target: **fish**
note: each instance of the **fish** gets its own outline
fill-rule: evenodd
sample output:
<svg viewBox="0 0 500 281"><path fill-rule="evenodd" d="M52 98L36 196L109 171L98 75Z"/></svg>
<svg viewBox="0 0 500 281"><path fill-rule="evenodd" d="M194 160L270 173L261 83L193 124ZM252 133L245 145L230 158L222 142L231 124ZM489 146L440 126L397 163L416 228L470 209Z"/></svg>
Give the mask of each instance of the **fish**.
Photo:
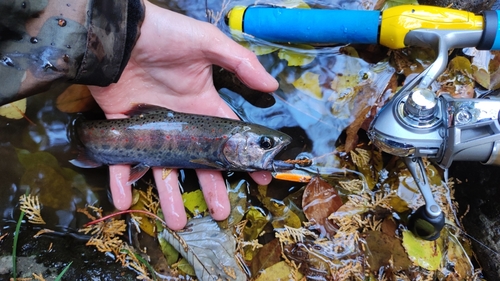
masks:
<svg viewBox="0 0 500 281"><path fill-rule="evenodd" d="M157 106L145 104L139 104L126 113L127 118L102 120L75 120L74 132L79 140L81 151L77 158L70 161L73 165L83 168L92 168L104 165L127 164L133 165L130 176L129 182L134 182L139 179L152 167L225 170L238 172L271 171L288 170L293 169L295 165L273 158L291 142L292 138L285 133L260 125L233 119L184 113Z"/></svg>

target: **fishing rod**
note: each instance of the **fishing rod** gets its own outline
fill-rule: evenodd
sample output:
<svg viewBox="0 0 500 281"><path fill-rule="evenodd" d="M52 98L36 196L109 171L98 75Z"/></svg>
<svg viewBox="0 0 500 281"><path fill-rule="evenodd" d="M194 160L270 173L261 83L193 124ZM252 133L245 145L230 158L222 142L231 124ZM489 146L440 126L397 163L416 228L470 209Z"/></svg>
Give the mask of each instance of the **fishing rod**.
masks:
<svg viewBox="0 0 500 281"><path fill-rule="evenodd" d="M499 11L485 11L480 15L453 9L420 5L403 5L389 8L383 11L311 9L288 8L269 6L236 6L228 12L226 20L230 28L271 42L288 43L302 43L322 45L339 43L378 44L394 49L415 46L432 48L437 54L436 60L426 69L403 86L394 96L378 113L369 127L368 134L371 141L384 152L403 158L426 203L410 215L408 227L415 234L423 239L436 240L445 224L443 211L434 199L422 160L423 156L446 170L454 161L479 161L485 164L500 165L500 99L491 98L457 99L445 92L439 96L429 87L445 69L448 62L448 50L455 48L475 47L480 50L500 50L500 20Z"/></svg>

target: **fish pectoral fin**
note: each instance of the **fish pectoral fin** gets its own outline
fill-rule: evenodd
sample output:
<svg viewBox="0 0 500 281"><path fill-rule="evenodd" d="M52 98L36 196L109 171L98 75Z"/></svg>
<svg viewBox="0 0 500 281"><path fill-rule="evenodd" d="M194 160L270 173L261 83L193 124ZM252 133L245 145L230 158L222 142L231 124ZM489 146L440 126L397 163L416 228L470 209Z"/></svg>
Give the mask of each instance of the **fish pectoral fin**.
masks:
<svg viewBox="0 0 500 281"><path fill-rule="evenodd" d="M214 169L225 169L225 167L222 163L214 162L207 161L206 159L192 159L194 160L190 160L190 162L198 164L208 166L206 167L210 167Z"/></svg>
<svg viewBox="0 0 500 281"><path fill-rule="evenodd" d="M143 177L150 168L148 165L141 163L131 168L130 175L127 184L133 184L138 180Z"/></svg>
<svg viewBox="0 0 500 281"><path fill-rule="evenodd" d="M76 159L70 160L69 162L74 165L81 168L95 168L103 165L102 164L102 163L97 162L89 158L85 152L83 151L81 152L80 152Z"/></svg>

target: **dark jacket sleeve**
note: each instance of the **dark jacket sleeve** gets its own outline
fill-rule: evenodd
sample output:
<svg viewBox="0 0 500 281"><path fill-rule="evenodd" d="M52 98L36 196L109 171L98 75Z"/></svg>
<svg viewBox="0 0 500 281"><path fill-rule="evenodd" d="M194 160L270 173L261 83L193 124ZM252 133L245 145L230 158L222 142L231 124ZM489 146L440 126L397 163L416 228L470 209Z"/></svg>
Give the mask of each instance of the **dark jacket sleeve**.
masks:
<svg viewBox="0 0 500 281"><path fill-rule="evenodd" d="M0 5L0 105L48 90L55 83L66 82L91 85L106 86L118 80L130 57L131 51L140 33L139 31L144 17L144 6L142 0L80 0L76 1L48 0L1 0Z"/></svg>

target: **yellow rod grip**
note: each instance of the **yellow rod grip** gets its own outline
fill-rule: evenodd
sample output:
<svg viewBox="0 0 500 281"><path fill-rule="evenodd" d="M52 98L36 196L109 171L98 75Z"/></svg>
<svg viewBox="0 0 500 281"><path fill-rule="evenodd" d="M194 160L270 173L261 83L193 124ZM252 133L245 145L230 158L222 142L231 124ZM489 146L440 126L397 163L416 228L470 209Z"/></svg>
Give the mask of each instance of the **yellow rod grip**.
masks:
<svg viewBox="0 0 500 281"><path fill-rule="evenodd" d="M419 29L463 30L483 30L483 17L466 11L431 6L419 5L403 5L392 7L382 12L382 16L379 39L380 44L393 49L397 49L406 47L404 41L406 34L412 30Z"/></svg>
<svg viewBox="0 0 500 281"><path fill-rule="evenodd" d="M238 31L243 32L243 18L247 7L243 6L235 6L235 7L231 9L227 16L229 20L228 24L230 28L230 29Z"/></svg>

